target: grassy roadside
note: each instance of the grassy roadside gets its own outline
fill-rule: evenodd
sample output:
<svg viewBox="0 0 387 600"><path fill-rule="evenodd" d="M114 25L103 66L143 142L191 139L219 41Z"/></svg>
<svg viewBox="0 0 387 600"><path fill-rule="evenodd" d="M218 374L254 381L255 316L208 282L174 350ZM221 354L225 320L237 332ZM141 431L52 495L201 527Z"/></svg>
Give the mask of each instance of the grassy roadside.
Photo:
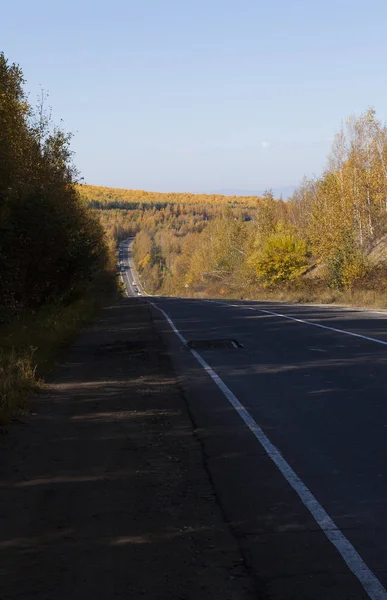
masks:
<svg viewBox="0 0 387 600"><path fill-rule="evenodd" d="M239 299L255 301L286 302L298 304L323 304L366 309L387 309L387 293L381 290L369 290L365 289L345 290L338 290L315 286L304 286L297 289L290 289L285 287L274 289L262 289L258 290L253 288L233 288L222 285L213 285L201 290L186 292L186 296L201 298Z"/></svg>
<svg viewBox="0 0 387 600"><path fill-rule="evenodd" d="M121 295L121 287L116 282L116 276L111 273L103 273L80 298L65 306L57 304L47 305L34 314L27 312L15 316L0 327L0 426L4 426L12 420L24 414L28 410L30 394L42 386L45 377L56 364L64 348L73 341L82 326L97 317L104 306L114 298Z"/></svg>
<svg viewBox="0 0 387 600"><path fill-rule="evenodd" d="M366 290L352 290L346 291L326 289L320 292L298 291L289 291L285 290L270 294L263 298L254 298L260 300L264 300L297 303L300 304L328 304L332 305L366 309L387 309L387 295L380 291Z"/></svg>

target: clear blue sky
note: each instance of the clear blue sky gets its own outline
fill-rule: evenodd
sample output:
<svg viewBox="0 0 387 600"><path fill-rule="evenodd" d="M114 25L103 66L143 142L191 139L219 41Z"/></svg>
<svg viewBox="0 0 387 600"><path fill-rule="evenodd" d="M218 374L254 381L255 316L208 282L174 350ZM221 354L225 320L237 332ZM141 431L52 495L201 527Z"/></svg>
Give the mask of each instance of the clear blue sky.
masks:
<svg viewBox="0 0 387 600"><path fill-rule="evenodd" d="M63 117L65 129L75 132L76 163L87 183L163 191L258 190L296 184L305 175L319 174L323 170L331 139L343 119L373 105L383 122L387 116L386 36L387 0L103 0L68 0L61 2L42 0L20 0L2 5L0 27L0 47L9 59L22 65L31 99L34 103L40 86L48 91L55 121Z"/></svg>

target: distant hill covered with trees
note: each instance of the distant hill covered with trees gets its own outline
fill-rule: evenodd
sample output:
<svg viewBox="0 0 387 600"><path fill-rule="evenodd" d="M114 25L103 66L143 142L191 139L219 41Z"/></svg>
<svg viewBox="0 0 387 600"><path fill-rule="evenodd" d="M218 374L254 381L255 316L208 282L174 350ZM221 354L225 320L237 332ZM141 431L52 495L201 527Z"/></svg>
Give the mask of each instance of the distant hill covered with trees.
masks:
<svg viewBox="0 0 387 600"><path fill-rule="evenodd" d="M81 186L81 195L91 208L96 210L108 235L117 240L136 234L134 249L138 268L145 284L152 293L167 294L287 298L297 300L335 301L341 299L383 305L387 284L387 259L385 238L387 234L387 129L376 117L374 109L370 109L363 114L349 118L334 139L326 171L318 178L304 181L287 202L275 199L269 190L263 197L232 197L216 195L171 194Z"/></svg>

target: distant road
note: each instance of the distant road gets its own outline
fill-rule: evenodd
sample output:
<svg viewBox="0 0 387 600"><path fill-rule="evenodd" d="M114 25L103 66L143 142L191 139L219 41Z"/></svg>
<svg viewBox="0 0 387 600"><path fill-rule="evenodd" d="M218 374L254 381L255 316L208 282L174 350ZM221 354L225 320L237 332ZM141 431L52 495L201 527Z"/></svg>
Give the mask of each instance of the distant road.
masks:
<svg viewBox="0 0 387 600"><path fill-rule="evenodd" d="M151 297L152 309L160 332L170 352L207 458L207 465L224 513L240 543L246 561L269 599L356 600L362 598L387 599L387 565L387 314L360 310L252 302L208 301ZM135 295L128 270L128 295ZM122 259L129 265L127 245Z"/></svg>
<svg viewBox="0 0 387 600"><path fill-rule="evenodd" d="M126 287L128 297L129 296L139 296L138 291L142 291L141 285L139 281L136 281L136 276L134 273L134 265L132 260L130 248L134 238L130 238L124 242L120 244L119 251L119 264L122 269L121 273L123 281Z"/></svg>

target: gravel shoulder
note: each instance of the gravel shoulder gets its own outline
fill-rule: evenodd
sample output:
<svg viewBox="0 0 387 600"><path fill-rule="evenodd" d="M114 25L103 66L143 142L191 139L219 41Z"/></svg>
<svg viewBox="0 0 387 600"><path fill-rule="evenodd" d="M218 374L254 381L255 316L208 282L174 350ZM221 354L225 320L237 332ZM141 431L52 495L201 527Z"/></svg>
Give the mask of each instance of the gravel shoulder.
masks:
<svg viewBox="0 0 387 600"><path fill-rule="evenodd" d="M163 344L153 325L148 305L136 299L127 299L105 309L101 318L83 333L69 350L63 363L44 391L33 399L31 416L22 423L15 424L0 439L0 599L76 600L122 598L205 600L247 600L257 597L245 567L236 541L223 517L206 468L203 453Z"/></svg>

